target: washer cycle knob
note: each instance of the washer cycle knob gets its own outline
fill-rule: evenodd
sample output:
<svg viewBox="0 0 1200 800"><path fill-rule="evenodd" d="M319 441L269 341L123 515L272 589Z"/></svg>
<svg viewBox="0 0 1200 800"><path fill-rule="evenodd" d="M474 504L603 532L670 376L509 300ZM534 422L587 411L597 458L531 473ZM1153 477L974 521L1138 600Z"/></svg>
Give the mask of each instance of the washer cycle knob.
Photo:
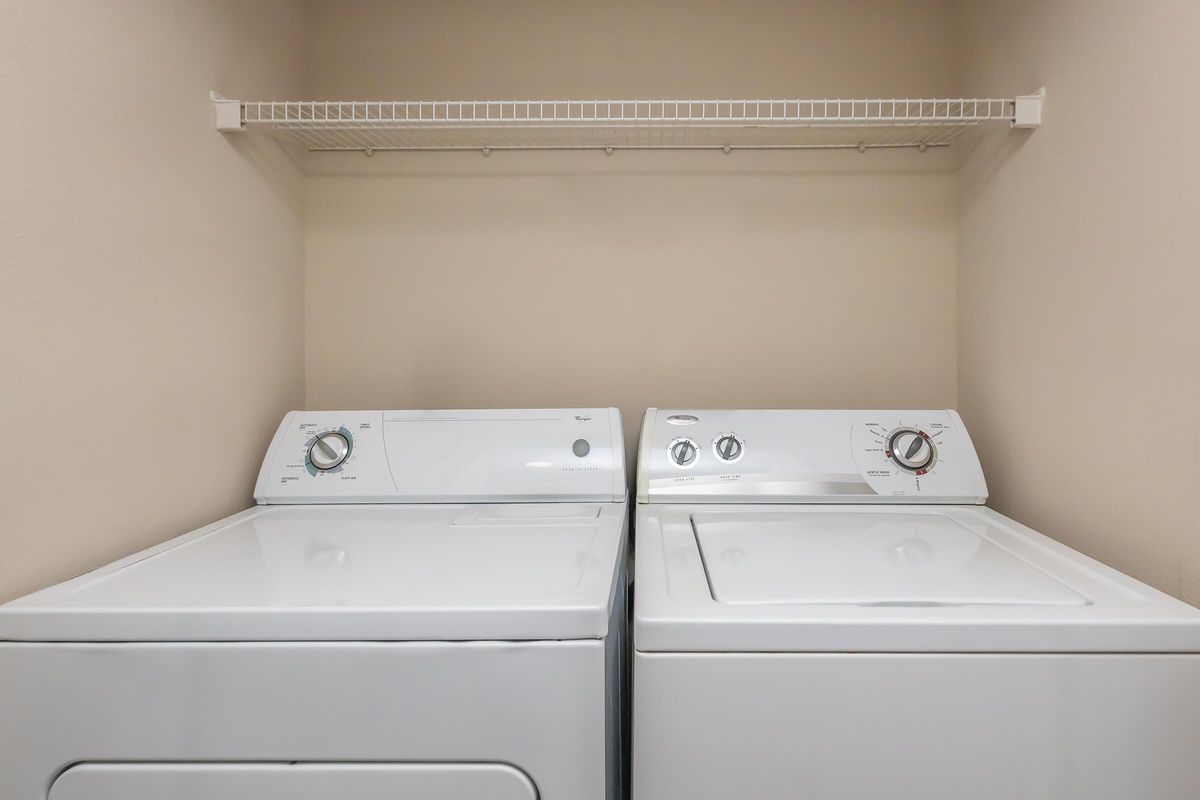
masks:
<svg viewBox="0 0 1200 800"><path fill-rule="evenodd" d="M668 454L669 458L674 465L681 468L689 467L693 465L697 457L698 451L696 443L690 439L683 438L673 441L668 448Z"/></svg>
<svg viewBox="0 0 1200 800"><path fill-rule="evenodd" d="M308 455L310 463L319 470L325 471L336 468L344 462L349 453L349 442L343 434L336 432L329 432L319 436L309 448Z"/></svg>
<svg viewBox="0 0 1200 800"><path fill-rule="evenodd" d="M914 472L920 472L927 471L932 465L936 455L934 446L925 433L915 428L900 428L891 433L888 440L888 451L894 461L903 469Z"/></svg>
<svg viewBox="0 0 1200 800"><path fill-rule="evenodd" d="M717 458L726 463L733 463L739 461L744 452L744 443L742 439L733 434L723 434L714 443L714 450Z"/></svg>

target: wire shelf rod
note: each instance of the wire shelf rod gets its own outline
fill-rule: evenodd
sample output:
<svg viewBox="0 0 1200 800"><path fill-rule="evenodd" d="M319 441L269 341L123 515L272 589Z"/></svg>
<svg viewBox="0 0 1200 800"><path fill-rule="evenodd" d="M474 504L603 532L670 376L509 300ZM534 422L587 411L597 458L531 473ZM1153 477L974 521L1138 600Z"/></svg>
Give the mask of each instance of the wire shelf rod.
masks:
<svg viewBox="0 0 1200 800"><path fill-rule="evenodd" d="M630 99L511 100L311 101L236 101L213 94L219 131L265 129L303 143L309 150L456 150L663 149L823 149L945 146L969 130L994 122L1029 128L1039 125L1044 91L1014 98Z"/></svg>

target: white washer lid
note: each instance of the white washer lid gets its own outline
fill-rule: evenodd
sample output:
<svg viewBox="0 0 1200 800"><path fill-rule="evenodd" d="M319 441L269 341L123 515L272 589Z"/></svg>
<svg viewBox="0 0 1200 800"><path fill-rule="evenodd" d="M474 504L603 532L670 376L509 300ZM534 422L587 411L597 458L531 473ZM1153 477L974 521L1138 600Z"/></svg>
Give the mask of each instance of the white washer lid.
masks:
<svg viewBox="0 0 1200 800"><path fill-rule="evenodd" d="M640 652L706 652L1175 653L1200 653L1200 612L985 507L952 505L808 505L645 504L637 507L634 645Z"/></svg>
<svg viewBox="0 0 1200 800"><path fill-rule="evenodd" d="M254 508L81 577L0 606L0 641L300 641L515 640L600 638L605 635L623 546L625 503L492 506L291 506Z"/></svg>
<svg viewBox="0 0 1200 800"><path fill-rule="evenodd" d="M791 603L915 606L1008 605L1087 605L1086 597L947 516L927 513L847 515L843 513L723 514L693 514L693 524L714 598L721 603L746 604Z"/></svg>

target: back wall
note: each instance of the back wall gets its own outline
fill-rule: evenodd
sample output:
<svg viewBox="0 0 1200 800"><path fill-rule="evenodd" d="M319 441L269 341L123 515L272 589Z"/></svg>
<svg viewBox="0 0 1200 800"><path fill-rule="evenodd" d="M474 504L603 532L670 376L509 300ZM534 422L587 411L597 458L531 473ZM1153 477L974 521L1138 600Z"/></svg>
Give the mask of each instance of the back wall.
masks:
<svg viewBox="0 0 1200 800"><path fill-rule="evenodd" d="M955 180L949 152L846 152L553 153L309 155L306 185L307 401L309 407L468 407L610 405L621 406L631 442L645 406L952 406L955 402ZM949 10L945 3L515 3L321 2L312 5L310 64L317 98L761 97L949 94L954 89Z"/></svg>

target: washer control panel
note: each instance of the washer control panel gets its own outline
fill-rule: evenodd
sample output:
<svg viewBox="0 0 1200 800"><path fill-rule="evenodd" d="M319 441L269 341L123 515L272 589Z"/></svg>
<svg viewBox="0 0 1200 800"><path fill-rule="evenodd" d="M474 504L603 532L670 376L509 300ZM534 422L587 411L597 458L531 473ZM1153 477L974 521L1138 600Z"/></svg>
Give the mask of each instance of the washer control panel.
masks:
<svg viewBox="0 0 1200 800"><path fill-rule="evenodd" d="M254 495L258 503L527 502L615 502L627 496L621 415L617 409L538 409L532 410L402 411L322 411L289 413L278 428L260 472Z"/></svg>
<svg viewBox="0 0 1200 800"><path fill-rule="evenodd" d="M952 410L917 411L719 410L650 409L645 415L639 452L637 494L640 502L891 503L983 503L988 491L974 447L958 415Z"/></svg>

